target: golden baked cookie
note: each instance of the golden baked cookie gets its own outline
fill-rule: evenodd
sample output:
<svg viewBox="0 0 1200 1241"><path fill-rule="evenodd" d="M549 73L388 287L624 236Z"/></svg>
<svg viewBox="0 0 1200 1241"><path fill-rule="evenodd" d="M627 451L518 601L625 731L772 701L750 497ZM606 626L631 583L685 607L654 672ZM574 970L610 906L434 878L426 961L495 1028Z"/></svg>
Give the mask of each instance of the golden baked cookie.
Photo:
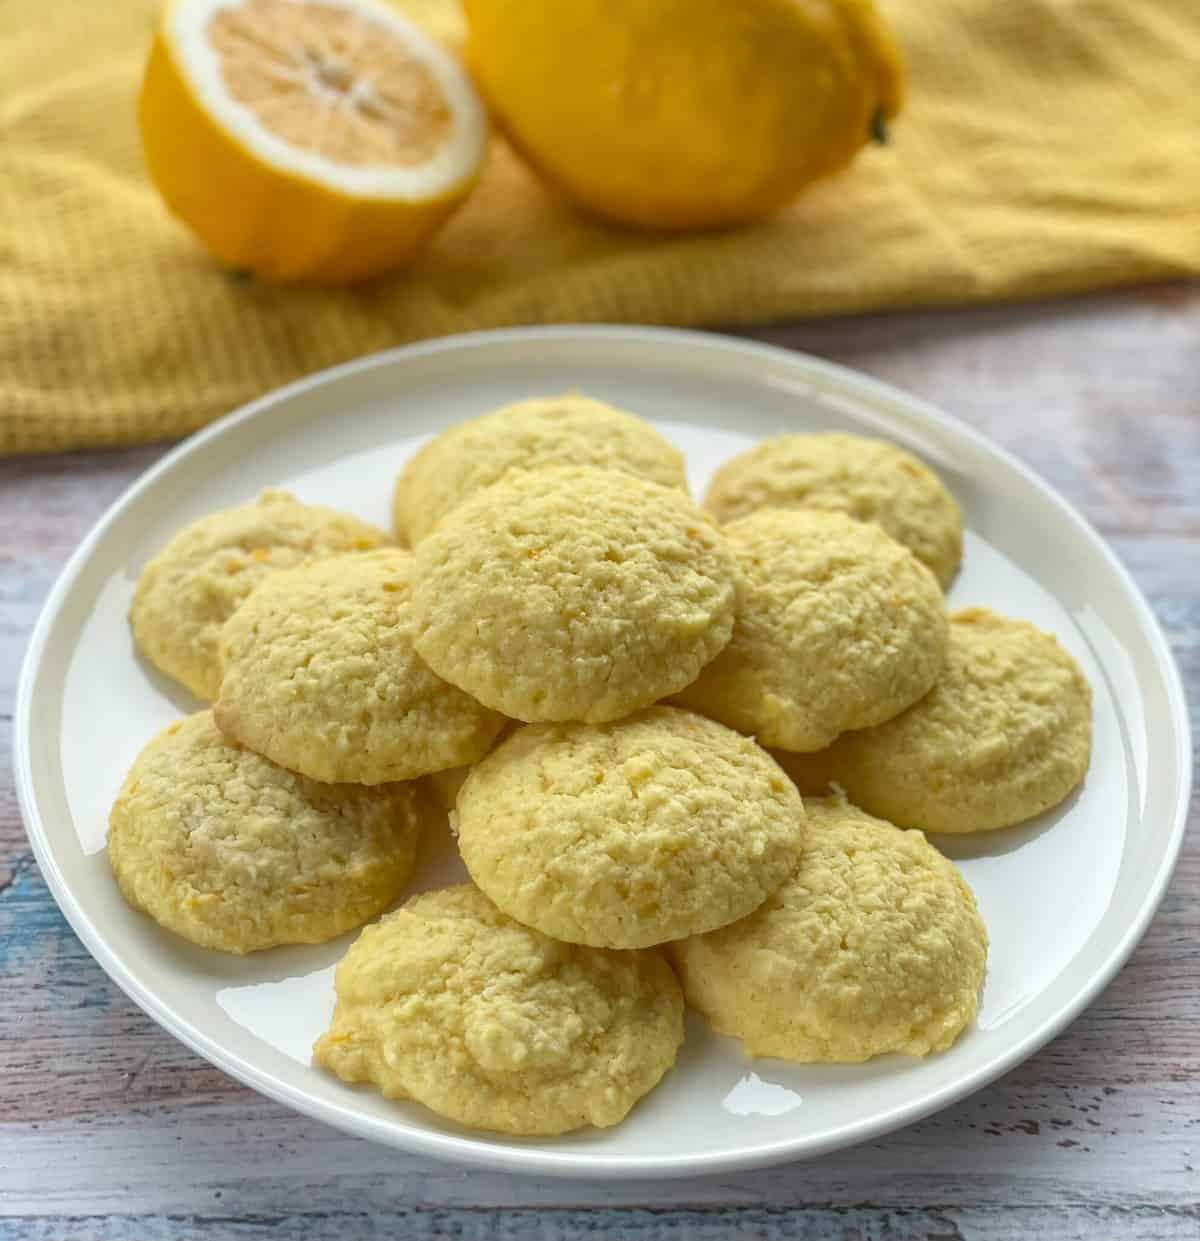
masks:
<svg viewBox="0 0 1200 1241"><path fill-rule="evenodd" d="M769 439L726 463L714 476L704 503L724 524L764 508L815 508L840 512L861 521L875 523L910 550L932 570L944 588L954 576L962 556L962 518L958 504L935 473L911 455L887 441L845 433L789 434Z"/></svg>
<svg viewBox="0 0 1200 1241"><path fill-rule="evenodd" d="M761 744L799 752L824 748L842 732L881 723L909 706L932 688L946 658L947 624L943 594L930 569L878 527L829 511L764 509L729 524L724 531L739 560L741 572L736 623L730 643L676 699L682 704L756 737Z"/></svg>
<svg viewBox="0 0 1200 1241"><path fill-rule="evenodd" d="M686 492L687 486L683 456L644 420L599 401L571 392L555 397L523 400L450 427L421 448L402 470L394 489L393 513L397 536L414 547L446 515L472 494L503 479L515 471L574 465L590 465L631 474Z"/></svg>
<svg viewBox="0 0 1200 1241"><path fill-rule="evenodd" d="M337 553L374 548L388 541L382 531L328 508L304 505L282 490L266 490L253 502L207 515L179 531L142 569L129 613L134 637L143 655L161 671L179 681L197 697L208 702L216 699L220 685L218 642L221 627L252 590L269 572Z"/></svg>
<svg viewBox="0 0 1200 1241"><path fill-rule="evenodd" d="M435 675L416 654L410 580L412 557L408 550L389 548L328 558L267 576L226 623L221 634L222 681L213 716L224 733L282 766L321 781L375 784L408 780L433 771L470 763L484 756L505 719Z"/></svg>
<svg viewBox="0 0 1200 1241"><path fill-rule="evenodd" d="M201 946L239 954L284 944L325 942L359 926L390 905L411 875L419 832L430 810L416 784L366 787L317 783L288 771L223 737L207 710L170 725L143 749L127 776L111 812L107 855L125 901L168 929Z"/></svg>
<svg viewBox="0 0 1200 1241"><path fill-rule="evenodd" d="M857 804L898 824L936 832L965 833L1002 828L1027 820L1060 803L1082 780L1089 764L1092 728L1090 687L1076 662L1053 637L1028 624L977 607L951 615L947 664L934 690L907 711L882 725L840 737L829 752L832 774Z"/></svg>
<svg viewBox="0 0 1200 1241"><path fill-rule="evenodd" d="M748 1055L811 1062L855 1063L889 1052L920 1056L949 1047L975 1016L986 963L987 935L971 892L954 865L929 844L920 831L902 831L837 797L805 800L809 818L800 864L790 877L756 912L732 925L670 946L689 1004L707 1014L718 1032L741 1039Z"/></svg>
<svg viewBox="0 0 1200 1241"><path fill-rule="evenodd" d="M559 943L504 916L470 883L419 895L362 933L336 970L337 1001L330 1029L314 1044L314 1061L346 1081L372 1083L388 1098L412 1098L457 1123L510 1134L555 1135L588 1125L616 1125L671 1067L683 1038L683 1004L678 983L664 958L655 951L620 953Z"/></svg>
<svg viewBox="0 0 1200 1241"><path fill-rule="evenodd" d="M523 473L472 495L416 547L413 596L418 625L416 650L436 673L494 709L524 721L616 719L685 687L728 642L734 623L736 560L714 522L682 493L636 477L593 467L572 467Z"/></svg>
<svg viewBox="0 0 1200 1241"><path fill-rule="evenodd" d="M803 805L793 785L767 753L750 740L717 723L677 708L658 706L613 723L538 725L520 729L471 771L456 800L459 847L472 878L502 910L526 924L562 940L614 948L642 948L717 927L746 915L765 899L793 868L804 828Z"/></svg>

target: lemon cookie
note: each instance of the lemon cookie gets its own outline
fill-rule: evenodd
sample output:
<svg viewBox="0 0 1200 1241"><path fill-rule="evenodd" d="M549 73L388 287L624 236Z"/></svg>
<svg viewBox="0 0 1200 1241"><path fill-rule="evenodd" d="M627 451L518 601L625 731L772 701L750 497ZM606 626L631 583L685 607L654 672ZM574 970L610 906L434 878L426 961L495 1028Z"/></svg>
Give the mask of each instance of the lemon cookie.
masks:
<svg viewBox="0 0 1200 1241"><path fill-rule="evenodd" d="M684 688L729 641L734 619L736 562L716 524L682 493L636 477L590 466L526 472L472 495L416 547L413 596L418 625L416 650L436 673L494 709L524 721L614 719Z"/></svg>
<svg viewBox="0 0 1200 1241"><path fill-rule="evenodd" d="M843 732L883 722L908 707L932 687L945 660L947 624L943 594L932 573L913 554L878 528L826 510L762 510L724 528L741 568L737 616L731 641L676 700L697 711L755 736L760 744L798 751L821 750Z"/></svg>
<svg viewBox="0 0 1200 1241"><path fill-rule="evenodd" d="M704 503L722 522L729 522L763 508L815 508L844 513L852 518L877 524L929 566L944 587L953 578L962 556L962 519L958 504L935 473L908 453L886 441L844 433L790 434L768 439L725 464L714 476Z"/></svg>
<svg viewBox="0 0 1200 1241"><path fill-rule="evenodd" d="M741 1039L748 1055L777 1057L795 1061L854 1063L889 1052L920 1056L949 1047L975 1016L986 963L987 935L971 892L954 865L929 844L920 831L903 831L837 798L807 799L808 822L800 864L790 877L755 913L730 926L671 946L689 1004L708 1015L717 1031Z"/></svg>
<svg viewBox="0 0 1200 1241"><path fill-rule="evenodd" d="M314 1045L314 1060L346 1081L372 1083L388 1098L412 1098L454 1122L509 1134L559 1134L588 1125L614 1126L670 1069L683 1038L683 1003L678 983L664 958L655 951L620 953L559 943L504 916L471 884L420 894L361 934L335 972L336 1002L330 1029Z"/></svg>
<svg viewBox="0 0 1200 1241"><path fill-rule="evenodd" d="M146 565L140 575L129 614L135 640L146 659L206 702L216 698L220 683L218 641L221 627L256 585L273 570L295 566L307 559L379 546L387 540L381 531L330 509L302 504L284 491L268 490L252 503L210 514L179 531Z"/></svg>
<svg viewBox="0 0 1200 1241"><path fill-rule="evenodd" d="M884 724L839 738L829 753L833 775L856 803L901 825L939 832L965 833L1001 828L1022 822L1058 804L1083 780L1091 748L1091 689L1077 664L1053 637L1028 624L976 608L951 615L947 666L933 691L907 711Z"/></svg>
<svg viewBox="0 0 1200 1241"><path fill-rule="evenodd" d="M213 714L222 732L275 762L319 781L376 784L410 779L434 771L470 763L485 754L505 719L435 675L415 653L409 551L393 548L328 558L267 576L226 623L221 634L222 683Z"/></svg>
<svg viewBox="0 0 1200 1241"><path fill-rule="evenodd" d="M505 913L556 938L602 947L641 948L723 925L752 911L791 872L803 830L803 808L797 790L767 753L750 740L717 723L678 708L654 707L614 723L539 725L522 728L473 769L457 798L459 847L472 878Z"/></svg>
<svg viewBox="0 0 1200 1241"><path fill-rule="evenodd" d="M454 426L425 445L402 470L395 487L393 509L395 528L400 539L414 546L446 515L472 494L505 478L513 471L572 465L590 465L616 470L686 491L686 477L682 455L641 418L572 392L555 397L524 400Z"/></svg>
<svg viewBox="0 0 1200 1241"><path fill-rule="evenodd" d="M360 925L391 904L411 875L419 831L428 811L416 784L374 787L320 784L292 773L223 738L207 710L171 725L145 746L127 776L111 812L107 855L125 900L172 931L201 946L239 954L289 943L321 943Z"/></svg>

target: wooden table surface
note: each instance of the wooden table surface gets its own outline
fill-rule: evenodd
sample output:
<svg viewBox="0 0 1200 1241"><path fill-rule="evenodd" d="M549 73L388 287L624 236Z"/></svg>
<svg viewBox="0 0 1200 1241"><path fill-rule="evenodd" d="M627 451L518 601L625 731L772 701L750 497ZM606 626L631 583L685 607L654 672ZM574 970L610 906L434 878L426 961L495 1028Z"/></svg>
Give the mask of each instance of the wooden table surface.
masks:
<svg viewBox="0 0 1200 1241"><path fill-rule="evenodd" d="M1168 894L1142 945L1112 985L1061 1037L999 1082L942 1113L878 1142L776 1170L682 1182L592 1185L467 1172L369 1145L261 1098L202 1061L144 1017L91 960L61 917L41 880L19 821L8 760L0 764L0 949L5 963L0 1013L0 1239L209 1239L354 1237L559 1238L844 1238L1200 1238L1200 833L1192 831ZM812 321L753 334L861 368L938 403L1008 447L1072 500L1106 536L1146 592L1184 670L1195 724L1200 693L1200 288L1165 286L1057 304ZM0 462L0 750L10 748L15 679L29 630L60 566L108 504L164 450L147 449Z"/></svg>

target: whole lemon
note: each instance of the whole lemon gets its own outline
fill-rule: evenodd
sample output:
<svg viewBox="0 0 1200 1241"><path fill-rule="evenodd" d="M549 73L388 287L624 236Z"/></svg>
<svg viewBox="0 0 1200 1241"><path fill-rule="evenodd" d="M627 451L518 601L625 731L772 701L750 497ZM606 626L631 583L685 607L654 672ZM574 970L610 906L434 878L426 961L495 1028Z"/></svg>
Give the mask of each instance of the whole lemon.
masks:
<svg viewBox="0 0 1200 1241"><path fill-rule="evenodd" d="M466 0L468 62L499 120L525 157L583 207L619 222L654 230L689 230L733 225L761 217L784 204L808 183L847 164L862 145L899 109L903 70L892 38L869 0L544 0L518 4L505 0Z"/></svg>

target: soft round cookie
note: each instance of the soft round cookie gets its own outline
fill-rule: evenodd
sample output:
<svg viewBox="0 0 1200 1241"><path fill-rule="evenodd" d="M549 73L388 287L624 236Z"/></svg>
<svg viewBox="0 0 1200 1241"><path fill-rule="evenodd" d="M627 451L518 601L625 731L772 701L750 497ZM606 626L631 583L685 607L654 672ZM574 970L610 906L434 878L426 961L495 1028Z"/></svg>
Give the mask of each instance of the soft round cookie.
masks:
<svg viewBox="0 0 1200 1241"><path fill-rule="evenodd" d="M288 771L223 737L207 710L170 725L143 749L127 776L111 812L107 855L125 901L168 929L201 946L239 954L289 943L320 943L343 934L375 916L395 899L412 873L419 830L431 812L416 784L366 787L317 783Z"/></svg>
<svg viewBox="0 0 1200 1241"><path fill-rule="evenodd" d="M929 844L920 831L902 831L839 798L807 799L808 824L800 863L788 880L753 913L735 924L670 946L689 1003L708 1016L718 1032L741 1039L748 1055L804 1062L856 1063L887 1052L921 1056L948 1048L975 1016L986 963L987 935L972 893L954 865Z"/></svg>
<svg viewBox="0 0 1200 1241"><path fill-rule="evenodd" d="M948 628L943 594L930 569L878 527L829 511L763 509L724 527L741 567L737 615L731 642L675 700L756 738L762 745L809 752L825 747L842 732L883 722L910 706L933 686L945 661Z"/></svg>
<svg viewBox="0 0 1200 1241"><path fill-rule="evenodd" d="M713 478L703 504L723 522L730 522L763 508L814 508L840 512L861 521L875 523L910 550L933 571L943 587L953 578L962 557L962 517L958 504L935 473L913 456L887 441L845 433L789 434L766 440L726 463Z"/></svg>
<svg viewBox="0 0 1200 1241"><path fill-rule="evenodd" d="M534 725L519 730L472 770L456 799L459 848L472 878L500 908L523 923L565 941L615 948L642 948L724 925L748 914L783 880L794 866L804 827L803 805L794 786L767 753L750 740L717 723L678 708L658 706L613 723Z"/></svg>
<svg viewBox="0 0 1200 1241"><path fill-rule="evenodd" d="M1028 624L977 607L951 615L947 664L934 690L907 711L882 725L840 737L829 752L832 774L857 804L902 826L949 833L967 833L1002 828L1027 820L1058 804L1082 781L1088 766L1091 747L1091 690L1079 666L1053 637Z"/></svg>
<svg viewBox="0 0 1200 1241"><path fill-rule="evenodd" d="M330 1029L314 1044L314 1061L346 1081L372 1083L388 1098L412 1098L457 1123L510 1134L551 1136L589 1125L616 1125L671 1067L683 1038L683 1001L673 970L657 951L619 953L557 942L506 917L471 884L421 894L362 933L338 967L335 980L337 1000Z"/></svg>
<svg viewBox="0 0 1200 1241"><path fill-rule="evenodd" d="M471 763L485 754L506 720L434 674L417 655L413 643L416 628L411 599L411 552L392 548L328 558L267 576L226 623L221 634L222 683L213 714L223 733L283 766L320 781L374 784L407 780L442 769Z"/></svg>
<svg viewBox="0 0 1200 1241"><path fill-rule="evenodd" d="M418 625L416 650L436 673L496 710L523 721L616 719L684 688L727 643L733 628L737 570L734 556L713 521L680 492L622 473L587 466L523 473L470 496L416 547L413 596Z"/></svg>
<svg viewBox="0 0 1200 1241"><path fill-rule="evenodd" d="M407 463L396 481L392 513L398 537L414 547L441 519L471 495L516 471L575 465L589 465L620 471L687 492L683 456L644 420L602 402L571 392L556 397L526 399L456 425L433 438Z"/></svg>
<svg viewBox="0 0 1200 1241"><path fill-rule="evenodd" d="M301 504L285 491L267 490L251 503L209 514L179 531L142 569L129 611L135 643L150 662L206 702L216 699L220 686L219 637L222 626L258 583L275 570L292 567L310 559L380 546L388 540L380 530L328 508Z"/></svg>

